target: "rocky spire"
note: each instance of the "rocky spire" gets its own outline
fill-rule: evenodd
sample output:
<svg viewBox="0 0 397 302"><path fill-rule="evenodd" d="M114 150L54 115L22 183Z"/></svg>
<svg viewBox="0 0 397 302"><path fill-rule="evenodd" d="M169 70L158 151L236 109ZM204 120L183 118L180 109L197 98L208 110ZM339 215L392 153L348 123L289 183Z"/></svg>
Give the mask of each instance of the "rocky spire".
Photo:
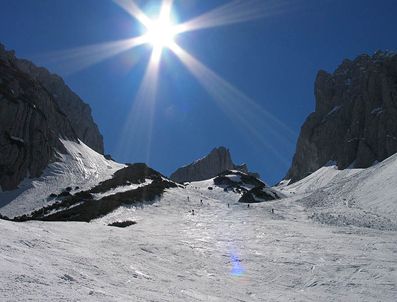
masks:
<svg viewBox="0 0 397 302"><path fill-rule="evenodd" d="M212 178L221 173L227 170L238 170L248 174L248 169L245 164L239 165L234 164L231 157L230 152L227 148L223 147L219 147L213 149L208 155L186 166L180 168L171 174L170 178L175 181L179 182L192 181L198 181Z"/></svg>
<svg viewBox="0 0 397 302"><path fill-rule="evenodd" d="M331 161L336 163L339 169L351 168L366 168L378 161L381 161L397 152L397 55L393 53L377 51L373 56L361 55L352 61L345 59L333 74L322 71L318 73L315 84L316 107L315 112L309 115L302 127L292 165L288 172L286 178L296 182Z"/></svg>

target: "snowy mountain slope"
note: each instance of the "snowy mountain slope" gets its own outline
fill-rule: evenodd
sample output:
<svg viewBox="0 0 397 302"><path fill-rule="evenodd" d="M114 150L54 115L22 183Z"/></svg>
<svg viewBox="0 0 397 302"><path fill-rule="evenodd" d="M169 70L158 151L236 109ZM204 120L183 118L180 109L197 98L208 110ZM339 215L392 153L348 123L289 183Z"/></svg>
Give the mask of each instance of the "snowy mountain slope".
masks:
<svg viewBox="0 0 397 302"><path fill-rule="evenodd" d="M72 190L67 190L58 195L50 195L51 202L23 215L13 217L14 221L22 222L30 220L55 221L82 221L89 222L102 216L110 214L121 206L133 206L140 203L151 204L161 197L167 189L178 187L185 188L187 187L169 180L160 173L152 169L142 162L128 165L118 170L108 179L97 183L89 189L76 192ZM238 171L229 170L207 181L193 183L195 188L199 187L204 190L219 194L219 198L231 197L237 198L238 202L251 203L264 202L279 199L284 195L278 191L269 187L254 176ZM204 196L214 198L212 193L203 192ZM204 197L201 202L206 202ZM189 200L188 194L185 199Z"/></svg>
<svg viewBox="0 0 397 302"><path fill-rule="evenodd" d="M110 160L108 160L102 155L93 150L80 141L79 143L65 140L60 140L68 152L65 154L58 153L59 160L49 165L40 178L36 179L32 179L26 178L19 186L18 190L10 191L0 192L0 214L7 216L12 217L28 213L36 209L53 202L53 198L48 197L52 194L59 194L67 188L71 188L73 192L89 189L100 182L110 178L117 171L126 166Z"/></svg>
<svg viewBox="0 0 397 302"><path fill-rule="evenodd" d="M308 209L311 214L312 218L320 222L341 225L352 225L383 229L397 229L397 153L387 159L367 169L355 169L337 170L336 167L324 167L298 182L291 185L282 185L277 188L286 194L295 195Z"/></svg>
<svg viewBox="0 0 397 302"><path fill-rule="evenodd" d="M301 194L314 192L315 190L336 184L344 179L349 179L361 171L363 169L348 169L340 170L334 165L330 165L321 168L309 175L305 178L301 180L290 185L288 180L282 181L276 188L284 193L288 195Z"/></svg>
<svg viewBox="0 0 397 302"><path fill-rule="evenodd" d="M189 184L186 188L169 188L155 204L123 207L91 223L61 222L37 222L17 223L0 220L0 253L2 260L0 267L0 291L4 301L52 301L56 300L81 301L254 301L394 301L397 290L396 232L350 227L321 226L307 219L305 208L293 198L247 206L238 202L239 194L219 188L208 190L211 180ZM133 219L137 224L125 229L106 226L111 221Z"/></svg>
<svg viewBox="0 0 397 302"><path fill-rule="evenodd" d="M358 206L384 215L389 217L395 221L397 221L397 153L389 158L381 162L374 166L363 171L357 175L357 178L353 178L350 187L345 189L346 194L351 194L350 197Z"/></svg>

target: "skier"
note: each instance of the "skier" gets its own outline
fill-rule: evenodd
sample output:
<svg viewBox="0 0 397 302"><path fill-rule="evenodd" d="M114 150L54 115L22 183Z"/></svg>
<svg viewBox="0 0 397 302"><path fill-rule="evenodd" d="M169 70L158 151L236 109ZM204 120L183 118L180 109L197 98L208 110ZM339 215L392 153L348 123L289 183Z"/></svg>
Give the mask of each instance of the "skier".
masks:
<svg viewBox="0 0 397 302"><path fill-rule="evenodd" d="M191 212L194 217L195 214L194 209L192 209Z"/></svg>
<svg viewBox="0 0 397 302"><path fill-rule="evenodd" d="M230 204L229 203L227 204L228 208L230 208Z"/></svg>
<svg viewBox="0 0 397 302"><path fill-rule="evenodd" d="M200 201L201 205L203 205L203 201L201 199Z"/></svg>
<svg viewBox="0 0 397 302"><path fill-rule="evenodd" d="M271 212L273 215L274 213L274 209L272 207Z"/></svg>
<svg viewBox="0 0 397 302"><path fill-rule="evenodd" d="M247 207L250 208L250 204L248 204Z"/></svg>

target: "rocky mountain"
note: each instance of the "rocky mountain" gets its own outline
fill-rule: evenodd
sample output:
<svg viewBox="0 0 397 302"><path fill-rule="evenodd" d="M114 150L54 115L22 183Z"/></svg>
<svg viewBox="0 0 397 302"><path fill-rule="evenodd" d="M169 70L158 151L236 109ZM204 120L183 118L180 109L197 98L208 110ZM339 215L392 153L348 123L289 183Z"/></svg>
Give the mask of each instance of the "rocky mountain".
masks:
<svg viewBox="0 0 397 302"><path fill-rule="evenodd" d="M101 182L89 190L71 193L72 188L67 189L60 194L49 196L54 199L49 205L38 209L32 213L15 218L16 221L34 220L55 221L84 221L88 222L92 220L108 214L114 211L122 206L135 205L139 203L152 203L161 196L166 189L171 188L176 188L177 184L166 179L161 174L142 163L128 165L128 166L116 171L111 178Z"/></svg>
<svg viewBox="0 0 397 302"><path fill-rule="evenodd" d="M175 172L171 174L170 179L177 182L199 181L212 178L221 173L227 170L237 170L241 171L245 173L249 173L248 168L246 164L239 165L235 165L232 160L230 152L227 148L223 147L219 147L213 149L208 155L186 166L179 168ZM253 173L252 174L259 178L259 174Z"/></svg>
<svg viewBox="0 0 397 302"><path fill-rule="evenodd" d="M16 59L14 52L5 50L4 46L0 45L0 185L2 190L14 190L25 177L39 177L48 164L56 159L56 152L64 152L63 144L58 140L61 138L75 141L79 139L98 152L103 153L103 141L98 129L91 116L90 107L68 88L60 77L50 74L45 68L40 68L25 60Z"/></svg>
<svg viewBox="0 0 397 302"><path fill-rule="evenodd" d="M351 168L365 168L383 160L397 152L397 54L377 51L373 56L361 55L352 61L346 60L331 74L321 70L318 74L315 83L315 91L316 103L315 112L309 115L302 127L292 165L287 174L286 179L290 179L294 182L301 179L330 162L335 163L339 169Z"/></svg>

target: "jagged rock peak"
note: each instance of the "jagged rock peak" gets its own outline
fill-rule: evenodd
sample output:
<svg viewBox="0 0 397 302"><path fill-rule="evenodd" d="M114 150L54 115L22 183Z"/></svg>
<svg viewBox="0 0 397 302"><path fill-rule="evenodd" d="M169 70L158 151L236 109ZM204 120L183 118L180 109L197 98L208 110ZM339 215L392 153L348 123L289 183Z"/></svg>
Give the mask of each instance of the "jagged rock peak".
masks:
<svg viewBox="0 0 397 302"><path fill-rule="evenodd" d="M248 169L246 164L239 165L235 165L232 160L230 152L227 148L220 146L222 147L215 148L206 156L186 166L179 168L175 172L171 174L170 178L174 181L179 182L198 181L212 178L223 172L227 170L237 170L241 171L245 173L249 173ZM256 173L255 175L259 177Z"/></svg>
<svg viewBox="0 0 397 302"><path fill-rule="evenodd" d="M319 71L315 83L315 95L316 101L315 112L309 115L302 127L292 165L287 174L286 178L296 182L331 161L336 163L339 169L351 168L367 168L377 161L381 161L397 152L397 80L397 53L378 51L373 55L362 54L353 60L344 60L334 73L329 73L323 70Z"/></svg>

